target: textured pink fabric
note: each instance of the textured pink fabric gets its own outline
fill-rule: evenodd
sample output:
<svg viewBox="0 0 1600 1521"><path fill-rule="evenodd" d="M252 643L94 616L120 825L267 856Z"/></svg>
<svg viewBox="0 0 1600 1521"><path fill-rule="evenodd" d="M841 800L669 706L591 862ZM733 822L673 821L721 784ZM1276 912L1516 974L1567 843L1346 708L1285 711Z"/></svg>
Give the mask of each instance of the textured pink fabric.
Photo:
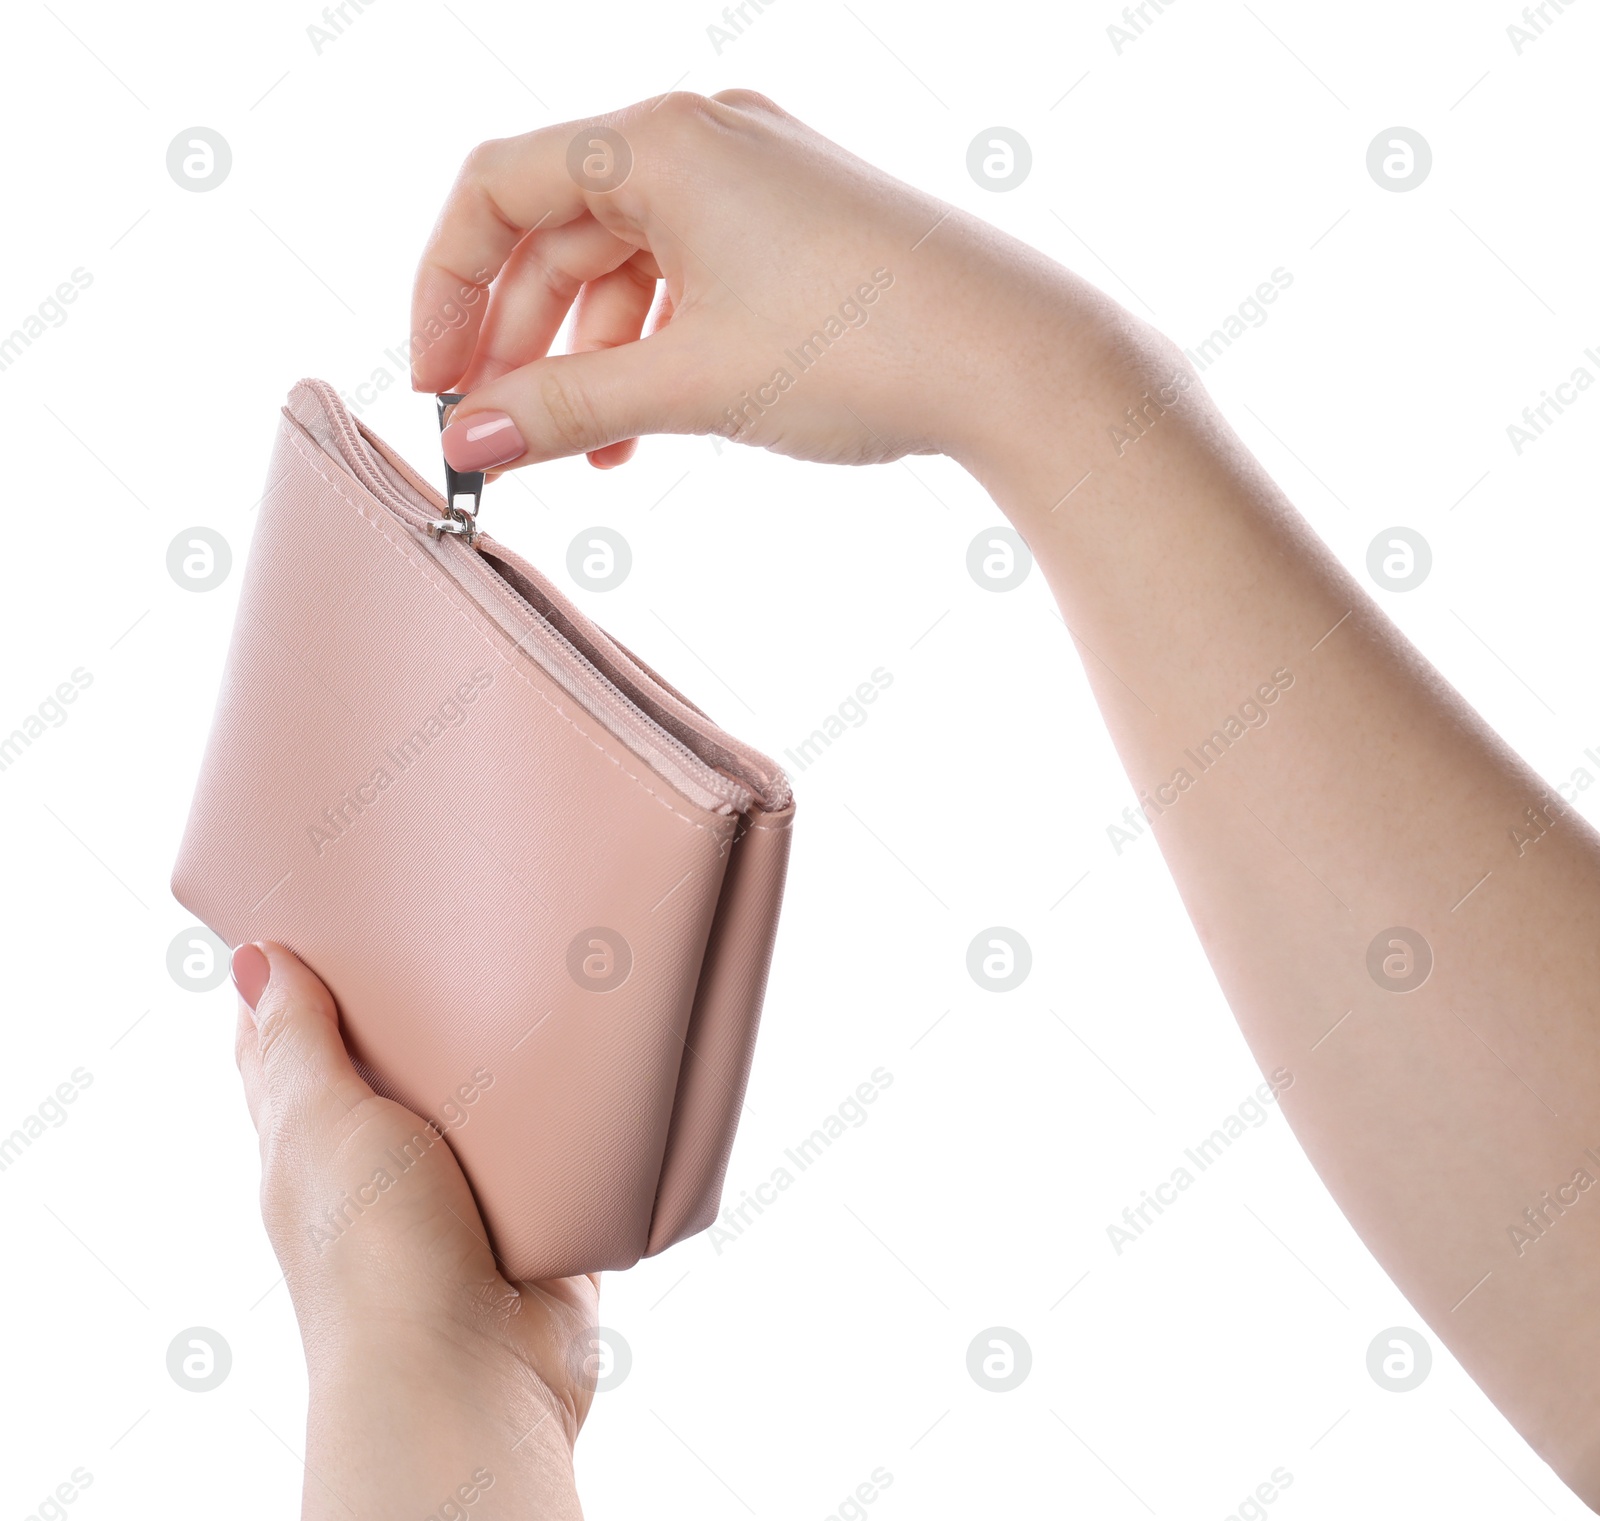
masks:
<svg viewBox="0 0 1600 1521"><path fill-rule="evenodd" d="M335 993L347 1044L374 1087L441 1125L473 1188L505 1272L519 1279L625 1267L714 1219L747 1078L784 884L794 806L780 768L725 733L590 623L526 562L481 535L475 547L421 526L444 505L404 464L352 422L327 386L301 383L279 428L209 742L173 878L173 895L229 943L275 938L298 953Z"/></svg>

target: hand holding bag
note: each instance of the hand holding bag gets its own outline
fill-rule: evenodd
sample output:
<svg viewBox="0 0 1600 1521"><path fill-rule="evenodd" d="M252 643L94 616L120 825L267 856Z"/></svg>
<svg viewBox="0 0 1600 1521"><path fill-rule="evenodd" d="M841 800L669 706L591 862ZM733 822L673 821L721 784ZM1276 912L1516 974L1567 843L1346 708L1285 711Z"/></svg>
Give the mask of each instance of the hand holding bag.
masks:
<svg viewBox="0 0 1600 1521"><path fill-rule="evenodd" d="M284 410L246 569L220 696L172 882L174 896L228 944L274 938L298 954L333 991L350 1054L373 1087L432 1121L445 1134L473 1189L504 1272L516 1280L626 1267L713 1223L748 1074L782 896L794 809L782 769L733 737L590 621L532 566L479 530L347 412L329 385L303 381Z"/></svg>

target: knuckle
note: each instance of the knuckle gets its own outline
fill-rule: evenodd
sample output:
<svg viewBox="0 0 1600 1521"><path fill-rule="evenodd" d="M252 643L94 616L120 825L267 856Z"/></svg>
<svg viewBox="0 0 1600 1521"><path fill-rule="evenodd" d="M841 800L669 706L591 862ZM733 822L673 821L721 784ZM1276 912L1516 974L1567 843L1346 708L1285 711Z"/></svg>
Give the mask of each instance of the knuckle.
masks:
<svg viewBox="0 0 1600 1521"><path fill-rule="evenodd" d="M263 1221L274 1248L285 1265L297 1258L308 1235L308 1226L331 1201L318 1197L313 1175L291 1146L276 1137L262 1147L262 1169L258 1192L258 1202Z"/></svg>
<svg viewBox="0 0 1600 1521"><path fill-rule="evenodd" d="M674 90L664 94L650 110L651 114L662 120L675 121L697 121L705 119L710 113L710 99L696 91Z"/></svg>
<svg viewBox="0 0 1600 1521"><path fill-rule="evenodd" d="M255 1010L258 1047L263 1062L269 1072L280 1061L284 1049L293 1044L298 1011L293 1000L281 991L269 986Z"/></svg>
<svg viewBox="0 0 1600 1521"><path fill-rule="evenodd" d="M670 154L689 152L688 142L702 140L709 134L726 130L726 110L708 97L693 91L671 91L645 107L638 124Z"/></svg>
<svg viewBox="0 0 1600 1521"><path fill-rule="evenodd" d="M548 416L554 441L568 452L577 453L596 447L598 425L592 404L585 389L566 371L566 367L558 365L546 370L539 380L539 396Z"/></svg>
<svg viewBox="0 0 1600 1521"><path fill-rule="evenodd" d="M499 157L502 145L502 139L488 139L479 143L469 151L463 163L460 177L464 180L480 181L484 178Z"/></svg>
<svg viewBox="0 0 1600 1521"><path fill-rule="evenodd" d="M728 408L704 426L706 435L727 439L731 441L738 440L748 426L744 418L735 413L732 408Z"/></svg>
<svg viewBox="0 0 1600 1521"><path fill-rule="evenodd" d="M553 264L541 261L533 264L531 272L547 296L565 306L571 302L577 294L583 282Z"/></svg>
<svg viewBox="0 0 1600 1521"><path fill-rule="evenodd" d="M782 114L781 109L766 95L758 91L742 87L736 87L715 93L710 99L718 103L744 110L774 114Z"/></svg>
<svg viewBox="0 0 1600 1521"><path fill-rule="evenodd" d="M618 278L636 287L639 291L653 293L657 290L659 282L656 275L643 268L633 259L628 259L614 271Z"/></svg>

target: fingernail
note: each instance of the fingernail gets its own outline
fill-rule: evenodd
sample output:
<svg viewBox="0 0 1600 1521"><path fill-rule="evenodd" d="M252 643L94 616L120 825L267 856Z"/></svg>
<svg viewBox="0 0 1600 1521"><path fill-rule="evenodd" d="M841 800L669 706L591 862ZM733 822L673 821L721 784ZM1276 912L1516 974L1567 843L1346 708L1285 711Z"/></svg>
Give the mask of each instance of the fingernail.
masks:
<svg viewBox="0 0 1600 1521"><path fill-rule="evenodd" d="M483 412L450 422L441 435L441 445L446 460L453 469L465 472L485 471L516 459L526 452L526 446L511 417L502 412Z"/></svg>
<svg viewBox="0 0 1600 1521"><path fill-rule="evenodd" d="M254 1010L271 976L270 964L264 952L255 943L245 943L234 949L231 960L231 975L237 991L249 1007Z"/></svg>

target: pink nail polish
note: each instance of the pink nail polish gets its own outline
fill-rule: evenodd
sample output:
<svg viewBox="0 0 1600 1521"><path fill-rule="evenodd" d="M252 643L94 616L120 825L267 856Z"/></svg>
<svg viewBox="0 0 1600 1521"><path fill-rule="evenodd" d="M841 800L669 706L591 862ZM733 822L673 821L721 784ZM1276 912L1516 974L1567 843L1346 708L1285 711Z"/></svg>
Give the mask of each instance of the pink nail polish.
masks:
<svg viewBox="0 0 1600 1521"><path fill-rule="evenodd" d="M445 458L452 468L464 472L484 471L511 462L526 452L526 446L512 419L504 412L483 412L452 420L441 436L441 445Z"/></svg>
<svg viewBox="0 0 1600 1521"><path fill-rule="evenodd" d="M235 948L231 960L231 975L236 988L242 998L253 1011L270 979L271 971L269 960L259 946L253 943L247 943Z"/></svg>

